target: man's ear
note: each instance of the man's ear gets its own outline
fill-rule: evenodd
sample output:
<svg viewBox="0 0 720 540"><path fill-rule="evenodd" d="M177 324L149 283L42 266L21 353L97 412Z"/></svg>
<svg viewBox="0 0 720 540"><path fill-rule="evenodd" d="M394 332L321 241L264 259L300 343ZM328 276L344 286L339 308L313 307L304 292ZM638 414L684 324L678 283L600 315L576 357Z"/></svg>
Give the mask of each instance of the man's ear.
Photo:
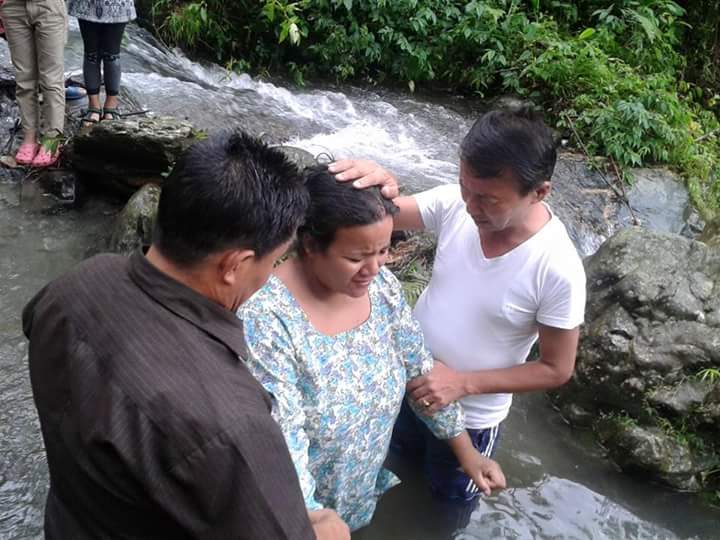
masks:
<svg viewBox="0 0 720 540"><path fill-rule="evenodd" d="M224 285L235 285L238 280L244 280L250 268L255 261L255 254L254 250L244 249L229 250L222 255L219 261L218 268L219 277Z"/></svg>
<svg viewBox="0 0 720 540"><path fill-rule="evenodd" d="M535 202L539 202L543 200L548 196L551 191L551 181L544 181L537 187L536 187L534 191L535 195Z"/></svg>
<svg viewBox="0 0 720 540"><path fill-rule="evenodd" d="M298 243L306 254L311 254L319 251L317 241L308 234L304 234L302 235L298 235Z"/></svg>

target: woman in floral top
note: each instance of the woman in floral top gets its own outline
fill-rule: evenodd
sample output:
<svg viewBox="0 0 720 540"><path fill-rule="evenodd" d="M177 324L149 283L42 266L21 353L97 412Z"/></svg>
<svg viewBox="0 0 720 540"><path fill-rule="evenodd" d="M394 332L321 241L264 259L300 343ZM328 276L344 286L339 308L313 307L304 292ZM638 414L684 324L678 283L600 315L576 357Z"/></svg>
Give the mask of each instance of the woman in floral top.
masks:
<svg viewBox="0 0 720 540"><path fill-rule="evenodd" d="M248 367L274 398L273 413L285 435L302 486L308 511L327 507L336 510L353 531L370 523L379 496L399 480L382 467L408 380L432 370L433 361L396 278L384 267L392 230L392 215L397 209L376 190L354 190L350 185L337 183L324 166L308 172L308 182L312 203L305 225L298 232L298 255L282 263L263 289L244 305L238 316L244 319L246 336L251 352ZM431 417L421 415L437 438L447 439L462 466L483 492L505 485L499 465L477 453L465 431L462 409L456 402ZM417 411L423 405L411 404Z"/></svg>

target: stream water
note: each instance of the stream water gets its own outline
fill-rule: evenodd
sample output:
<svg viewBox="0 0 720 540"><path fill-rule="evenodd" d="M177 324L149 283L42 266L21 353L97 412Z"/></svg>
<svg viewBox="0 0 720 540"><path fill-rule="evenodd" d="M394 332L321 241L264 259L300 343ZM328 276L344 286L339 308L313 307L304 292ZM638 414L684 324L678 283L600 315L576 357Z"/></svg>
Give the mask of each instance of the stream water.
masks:
<svg viewBox="0 0 720 540"><path fill-rule="evenodd" d="M353 537L361 540L472 538L613 539L720 538L720 511L704 505L697 496L680 493L622 474L603 458L602 451L583 433L568 428L541 394L518 397L506 425L498 458L507 473L509 489L482 501L465 530L452 532L441 527L440 509L433 503L420 479L411 475L403 485L387 494L381 501L374 522ZM471 125L471 108L460 101L435 102L401 94L348 87L298 90L256 81L245 75L231 74L217 66L196 64L177 52L167 50L143 31L131 25L124 46L124 80L139 105L156 113L183 117L200 127L210 130L241 125L274 141L285 140L316 153L327 152L339 157L354 156L377 159L416 189L456 179L458 141ZM0 540L15 538L42 538L42 518L47 479L44 451L31 394L26 365L27 347L20 328L20 312L26 301L47 282L102 247L119 205L93 197L81 209L54 211L31 181L3 171L0 175ZM82 49L76 24L72 23L66 53L68 71L80 69ZM2 144L7 136L8 110L1 113ZM0 42L0 62L8 64L8 49Z"/></svg>

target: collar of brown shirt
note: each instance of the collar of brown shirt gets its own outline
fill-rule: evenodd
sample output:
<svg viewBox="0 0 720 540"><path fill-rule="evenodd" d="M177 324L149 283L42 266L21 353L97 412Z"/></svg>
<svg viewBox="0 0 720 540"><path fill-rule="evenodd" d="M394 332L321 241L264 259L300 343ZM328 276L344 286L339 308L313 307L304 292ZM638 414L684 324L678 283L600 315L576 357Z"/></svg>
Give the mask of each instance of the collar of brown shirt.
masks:
<svg viewBox="0 0 720 540"><path fill-rule="evenodd" d="M197 326L226 345L241 359L246 359L248 354L244 335L242 322L236 314L167 275L154 266L141 252L137 251L130 258L129 274L134 283L156 301L174 314Z"/></svg>

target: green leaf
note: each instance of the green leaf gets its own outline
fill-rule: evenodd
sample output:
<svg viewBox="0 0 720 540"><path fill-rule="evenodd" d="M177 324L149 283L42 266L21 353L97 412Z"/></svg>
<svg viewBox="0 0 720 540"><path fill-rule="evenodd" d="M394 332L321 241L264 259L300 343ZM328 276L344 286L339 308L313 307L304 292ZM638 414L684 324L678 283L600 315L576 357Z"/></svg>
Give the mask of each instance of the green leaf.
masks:
<svg viewBox="0 0 720 540"><path fill-rule="evenodd" d="M638 21L645 32L650 42L653 43L658 33L658 28L656 24L653 20L648 17L642 15L636 11L631 12L633 17Z"/></svg>
<svg viewBox="0 0 720 540"><path fill-rule="evenodd" d="M583 41L588 39L592 37L595 33L596 32L594 28L590 27L589 27L579 34L578 39Z"/></svg>
<svg viewBox="0 0 720 540"><path fill-rule="evenodd" d="M265 4L262 10L262 12L270 23L274 21L275 13L275 6L274 2L270 2Z"/></svg>
<svg viewBox="0 0 720 540"><path fill-rule="evenodd" d="M300 32L298 27L296 23L291 23L289 26L289 32L290 42L294 45L295 45L299 44L300 40Z"/></svg>
<svg viewBox="0 0 720 540"><path fill-rule="evenodd" d="M288 36L289 32L289 24L285 21L284 21L281 26L281 31L279 37L279 43L283 43Z"/></svg>

